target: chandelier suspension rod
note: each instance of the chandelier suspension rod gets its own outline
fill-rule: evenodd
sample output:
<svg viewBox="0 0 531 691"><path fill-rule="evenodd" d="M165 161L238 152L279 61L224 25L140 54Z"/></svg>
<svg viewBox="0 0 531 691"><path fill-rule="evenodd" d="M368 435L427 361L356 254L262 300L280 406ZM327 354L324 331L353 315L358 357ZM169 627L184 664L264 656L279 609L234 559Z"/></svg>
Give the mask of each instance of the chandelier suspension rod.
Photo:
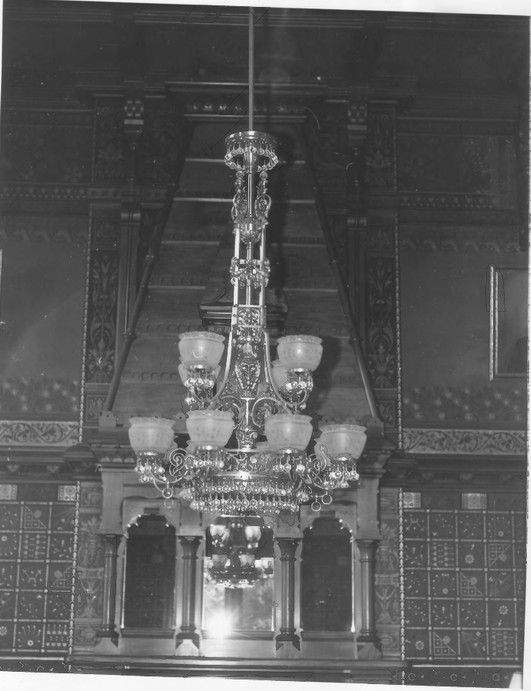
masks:
<svg viewBox="0 0 531 691"><path fill-rule="evenodd" d="M248 113L248 124L249 122L248 130L254 130L254 8L249 7L248 33L249 39L248 48L249 52L248 67L248 94L249 98Z"/></svg>

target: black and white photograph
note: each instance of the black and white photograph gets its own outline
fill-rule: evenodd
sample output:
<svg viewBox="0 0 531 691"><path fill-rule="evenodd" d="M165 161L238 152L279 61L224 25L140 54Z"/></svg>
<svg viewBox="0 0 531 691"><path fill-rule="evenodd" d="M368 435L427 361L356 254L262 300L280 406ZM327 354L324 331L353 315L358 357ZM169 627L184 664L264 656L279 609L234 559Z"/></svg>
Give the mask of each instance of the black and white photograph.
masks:
<svg viewBox="0 0 531 691"><path fill-rule="evenodd" d="M199 688L332 691L346 684L371 688L526 688L531 679L526 610L528 472L530 149L530 11L523 2L335 2L200 3L105 0L2 0L1 7L0 195L0 682L6 690L26 688Z"/></svg>

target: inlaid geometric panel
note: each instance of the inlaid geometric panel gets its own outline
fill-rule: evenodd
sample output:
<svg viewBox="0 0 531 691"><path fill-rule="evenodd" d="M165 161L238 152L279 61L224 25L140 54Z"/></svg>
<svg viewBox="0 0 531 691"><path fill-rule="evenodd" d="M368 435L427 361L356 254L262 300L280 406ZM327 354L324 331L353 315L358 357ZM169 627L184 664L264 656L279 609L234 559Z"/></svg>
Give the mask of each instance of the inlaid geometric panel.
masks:
<svg viewBox="0 0 531 691"><path fill-rule="evenodd" d="M403 541L405 652L407 659L439 661L517 661L521 659L523 640L523 619L525 584L525 497L521 495L504 496L496 492L476 494L446 491L442 500L441 493L420 492L420 501L404 503L402 513Z"/></svg>
<svg viewBox="0 0 531 691"><path fill-rule="evenodd" d="M63 653L68 651L70 623L70 604L73 570L73 536L75 513L75 495L69 492L55 490L55 501L26 501L4 500L0 506L0 653ZM26 486L16 496L30 497L38 496L38 489Z"/></svg>

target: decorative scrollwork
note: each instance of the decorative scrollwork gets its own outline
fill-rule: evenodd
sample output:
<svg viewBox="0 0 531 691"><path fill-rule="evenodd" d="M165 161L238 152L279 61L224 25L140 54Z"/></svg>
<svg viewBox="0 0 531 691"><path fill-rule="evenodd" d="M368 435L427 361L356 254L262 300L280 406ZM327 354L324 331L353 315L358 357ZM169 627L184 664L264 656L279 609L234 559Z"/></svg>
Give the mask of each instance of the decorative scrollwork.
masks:
<svg viewBox="0 0 531 691"><path fill-rule="evenodd" d="M252 407L250 416L252 421L258 428L263 429L267 416L281 411L282 409L277 399L270 396L263 396L255 400Z"/></svg>
<svg viewBox="0 0 531 691"><path fill-rule="evenodd" d="M231 262L230 271L231 281L234 285L237 281L241 281L245 285L249 285L258 289L262 284L267 285L270 269L270 263L266 258L262 261L254 259L250 260L234 257Z"/></svg>

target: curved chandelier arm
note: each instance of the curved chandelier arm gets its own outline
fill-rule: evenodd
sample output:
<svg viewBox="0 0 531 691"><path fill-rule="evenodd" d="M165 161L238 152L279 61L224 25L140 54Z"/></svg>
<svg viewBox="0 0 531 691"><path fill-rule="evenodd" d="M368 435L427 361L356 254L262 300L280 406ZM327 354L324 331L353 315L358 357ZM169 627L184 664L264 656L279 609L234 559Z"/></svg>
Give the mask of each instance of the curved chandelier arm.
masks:
<svg viewBox="0 0 531 691"><path fill-rule="evenodd" d="M165 500L170 500L174 498L176 493L175 491L185 474L172 469L172 462L169 457L171 452L167 454L147 455L141 454L137 454L137 463L135 469L139 476L139 481L144 484L153 484L161 494Z"/></svg>
<svg viewBox="0 0 531 691"><path fill-rule="evenodd" d="M271 395L264 395L255 400L252 406L250 415L253 424L262 429L264 428L265 421L268 416L280 412L288 412L288 407L283 402L283 401Z"/></svg>

